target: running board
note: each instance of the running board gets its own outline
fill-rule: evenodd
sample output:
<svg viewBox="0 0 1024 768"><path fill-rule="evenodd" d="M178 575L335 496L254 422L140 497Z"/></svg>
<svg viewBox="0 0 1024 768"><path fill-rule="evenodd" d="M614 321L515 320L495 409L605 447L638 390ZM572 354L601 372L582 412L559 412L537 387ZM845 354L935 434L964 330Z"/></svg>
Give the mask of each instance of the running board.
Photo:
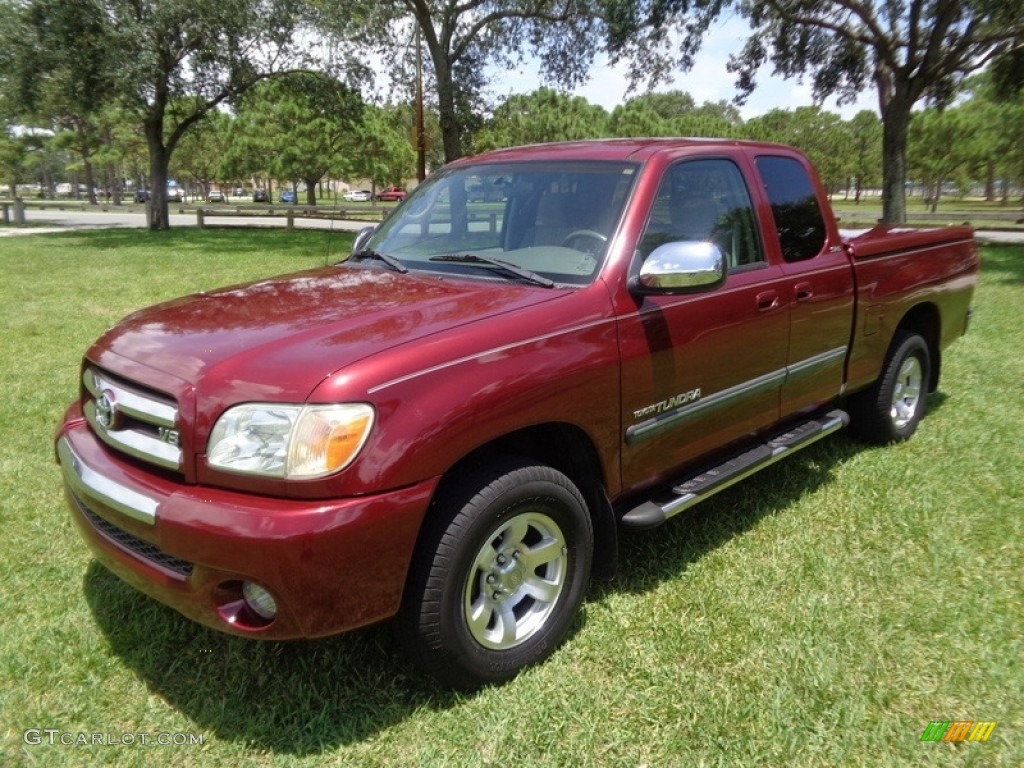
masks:
<svg viewBox="0 0 1024 768"><path fill-rule="evenodd" d="M841 429L849 423L849 415L840 409L806 421L759 444L754 447L696 475L674 483L662 498L647 501L625 513L619 522L626 527L641 529L657 527L667 520L755 473Z"/></svg>

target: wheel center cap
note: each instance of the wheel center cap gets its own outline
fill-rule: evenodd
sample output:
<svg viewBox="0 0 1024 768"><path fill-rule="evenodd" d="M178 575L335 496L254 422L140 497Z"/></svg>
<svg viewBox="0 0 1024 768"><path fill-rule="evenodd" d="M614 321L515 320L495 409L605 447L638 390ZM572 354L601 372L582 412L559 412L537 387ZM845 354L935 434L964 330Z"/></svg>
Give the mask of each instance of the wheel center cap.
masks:
<svg viewBox="0 0 1024 768"><path fill-rule="evenodd" d="M503 582L504 586L507 591L515 591L521 586L524 580L520 569L516 568L504 575Z"/></svg>

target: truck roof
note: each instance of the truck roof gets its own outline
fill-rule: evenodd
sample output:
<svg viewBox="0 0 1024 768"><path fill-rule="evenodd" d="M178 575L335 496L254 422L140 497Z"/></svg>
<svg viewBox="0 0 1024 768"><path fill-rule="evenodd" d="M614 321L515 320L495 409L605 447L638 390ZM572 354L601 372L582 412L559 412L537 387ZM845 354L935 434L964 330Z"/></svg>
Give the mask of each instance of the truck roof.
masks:
<svg viewBox="0 0 1024 768"><path fill-rule="evenodd" d="M660 152L696 147L707 149L731 147L758 147L793 152L792 148L779 144L742 140L715 138L612 138L535 144L494 150L458 160L456 164L488 162L510 162L541 159L564 160L623 160L642 161Z"/></svg>

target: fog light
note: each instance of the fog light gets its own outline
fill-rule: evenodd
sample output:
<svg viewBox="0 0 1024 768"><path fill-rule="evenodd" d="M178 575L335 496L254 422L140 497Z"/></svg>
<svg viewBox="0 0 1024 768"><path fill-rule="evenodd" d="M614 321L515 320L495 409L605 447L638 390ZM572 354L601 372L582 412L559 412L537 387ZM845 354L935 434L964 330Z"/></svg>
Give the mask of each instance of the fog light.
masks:
<svg viewBox="0 0 1024 768"><path fill-rule="evenodd" d="M248 607L261 617L269 621L275 618L277 611L277 607L275 601L269 592L254 582L244 581L242 587L242 594Z"/></svg>

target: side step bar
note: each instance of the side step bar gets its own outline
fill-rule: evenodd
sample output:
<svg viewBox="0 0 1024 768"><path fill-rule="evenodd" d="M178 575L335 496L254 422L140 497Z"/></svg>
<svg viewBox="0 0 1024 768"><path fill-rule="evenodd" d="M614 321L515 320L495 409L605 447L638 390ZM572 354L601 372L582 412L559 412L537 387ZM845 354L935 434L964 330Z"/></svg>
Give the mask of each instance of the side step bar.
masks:
<svg viewBox="0 0 1024 768"><path fill-rule="evenodd" d="M619 522L626 527L641 529L657 527L667 520L755 473L845 427L849 422L848 413L838 409L799 424L718 465L676 482L662 498L647 501L626 512Z"/></svg>

